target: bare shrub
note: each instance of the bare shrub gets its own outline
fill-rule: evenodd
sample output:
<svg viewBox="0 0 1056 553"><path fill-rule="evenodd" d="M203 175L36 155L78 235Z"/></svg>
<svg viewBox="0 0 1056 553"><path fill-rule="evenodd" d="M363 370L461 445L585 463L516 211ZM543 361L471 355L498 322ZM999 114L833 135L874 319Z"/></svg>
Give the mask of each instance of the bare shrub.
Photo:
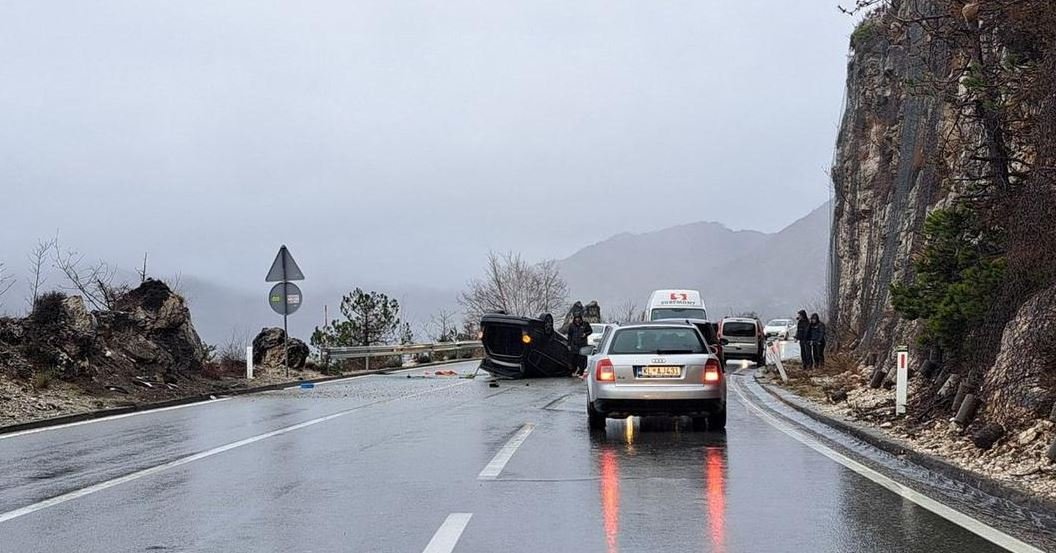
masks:
<svg viewBox="0 0 1056 553"><path fill-rule="evenodd" d="M54 260L55 266L64 276L67 282L66 289L78 292L95 310L112 310L123 292L127 292L127 286L115 286L113 282L116 272L116 268L103 261L92 264L86 264L82 255L72 250L61 250L57 242L54 248Z"/></svg>
<svg viewBox="0 0 1056 553"><path fill-rule="evenodd" d="M493 252L489 254L484 277L470 282L467 290L460 295L459 303L465 308L467 320L479 320L484 313L501 311L514 316L536 316L540 314L563 311L567 304L569 292L567 284L561 276L555 260L548 260L533 264L526 262L520 255L509 252L500 255Z"/></svg>
<svg viewBox="0 0 1056 553"><path fill-rule="evenodd" d="M48 240L38 240L37 246L29 253L28 258L30 270L30 274L28 282L29 286L29 295L27 299L28 306L31 312L35 307L36 301L47 282L47 263L56 245L56 238Z"/></svg>

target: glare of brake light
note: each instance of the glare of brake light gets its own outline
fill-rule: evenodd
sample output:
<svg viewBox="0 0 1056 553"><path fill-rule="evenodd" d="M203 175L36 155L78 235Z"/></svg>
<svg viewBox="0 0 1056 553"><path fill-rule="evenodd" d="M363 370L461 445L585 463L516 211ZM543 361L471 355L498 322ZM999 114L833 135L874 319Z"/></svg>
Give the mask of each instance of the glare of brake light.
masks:
<svg viewBox="0 0 1056 553"><path fill-rule="evenodd" d="M705 368L704 377L704 382L709 383L717 383L720 379L718 363L713 360L709 360Z"/></svg>
<svg viewBox="0 0 1056 553"><path fill-rule="evenodd" d="M598 362L596 372L596 380L603 382L611 382L615 381L615 376L613 364L610 359L603 359Z"/></svg>
<svg viewBox="0 0 1056 553"><path fill-rule="evenodd" d="M528 334L522 334L522 342L525 344L530 344L532 340L531 336Z"/></svg>

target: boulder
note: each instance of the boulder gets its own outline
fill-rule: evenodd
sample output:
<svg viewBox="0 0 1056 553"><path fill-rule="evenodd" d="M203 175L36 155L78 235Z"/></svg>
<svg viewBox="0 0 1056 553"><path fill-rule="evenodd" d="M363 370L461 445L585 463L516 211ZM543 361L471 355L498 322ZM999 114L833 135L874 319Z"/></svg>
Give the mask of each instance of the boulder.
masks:
<svg viewBox="0 0 1056 553"><path fill-rule="evenodd" d="M106 313L97 313L101 327L107 331L107 348L118 356L134 359L138 365L148 364L160 374L175 373L200 370L206 359L206 350L192 323L189 310L184 299L160 280L148 279L139 286L122 295L115 303L114 310Z"/></svg>
<svg viewBox="0 0 1056 553"><path fill-rule="evenodd" d="M1056 285L1037 294L1023 304L1004 328L1001 344L994 366L985 373L982 389L983 395L988 399L986 410L987 419L1001 423L1008 427L1015 427L1026 421L1049 416L1056 398Z"/></svg>
<svg viewBox="0 0 1056 553"><path fill-rule="evenodd" d="M304 367L310 352L309 347L302 341L296 338L289 338L286 356L283 352L283 347L286 335L282 328L263 328L252 341L254 365L269 367L282 367L288 354L289 368L298 370Z"/></svg>
<svg viewBox="0 0 1056 553"><path fill-rule="evenodd" d="M581 313L585 322L598 324L603 322L600 304L596 301L591 301L585 305L578 301L575 302L566 315L563 323L559 330L560 332L565 333L571 324L574 315L577 311Z"/></svg>
<svg viewBox="0 0 1056 553"><path fill-rule="evenodd" d="M65 328L69 331L71 335L81 338L94 338L97 330L97 321L93 314L88 311L81 296L71 296L64 299L61 303L63 315L63 323Z"/></svg>
<svg viewBox="0 0 1056 553"><path fill-rule="evenodd" d="M184 372L200 370L205 360L205 348L193 326L185 301L162 282L148 279L138 287L120 295L112 310L90 312L80 296L68 296L59 292L46 293L37 298L32 312L25 319L0 319L0 350L6 357L2 364L14 368L20 377L28 378L36 371L55 371L61 378L69 380L102 378L109 384L144 373L171 378Z"/></svg>

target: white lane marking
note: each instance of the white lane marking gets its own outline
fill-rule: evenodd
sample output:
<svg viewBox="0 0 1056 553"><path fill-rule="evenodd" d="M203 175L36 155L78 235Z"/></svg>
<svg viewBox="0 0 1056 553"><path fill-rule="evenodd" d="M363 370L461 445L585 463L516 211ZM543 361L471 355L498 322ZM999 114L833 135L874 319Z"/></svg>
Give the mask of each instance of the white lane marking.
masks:
<svg viewBox="0 0 1056 553"><path fill-rule="evenodd" d="M366 407L408 399L460 385L466 384L470 381L462 381L446 386L367 404L289 426L190 455L162 464L76 490L10 511L0 514L0 524L28 514L73 500L129 482L238 448L344 416Z"/></svg>
<svg viewBox="0 0 1056 553"><path fill-rule="evenodd" d="M454 549L457 543L469 522L473 513L452 513L446 518L444 522L434 535L422 553L451 553Z"/></svg>
<svg viewBox="0 0 1056 553"><path fill-rule="evenodd" d="M493 480L497 479L499 475L510 460L516 451L524 442L534 429L534 423L526 423L517 431L478 475L478 480Z"/></svg>
<svg viewBox="0 0 1056 553"><path fill-rule="evenodd" d="M6 434L0 434L0 440L53 430L67 428L100 422L111 421L135 416L158 413L168 411L192 407L208 405L228 400L233 398L227 397L161 408L138 411L63 424L43 427L14 432Z"/></svg>
<svg viewBox="0 0 1056 553"><path fill-rule="evenodd" d="M852 470L885 488L937 515L997 545L1015 553L1044 553L1041 549L1037 548L1000 531L974 518L901 484L882 474L832 449L809 436L791 427L764 411L747 398L741 388L742 384L738 382L734 388L741 400L759 416L779 430L828 458Z"/></svg>

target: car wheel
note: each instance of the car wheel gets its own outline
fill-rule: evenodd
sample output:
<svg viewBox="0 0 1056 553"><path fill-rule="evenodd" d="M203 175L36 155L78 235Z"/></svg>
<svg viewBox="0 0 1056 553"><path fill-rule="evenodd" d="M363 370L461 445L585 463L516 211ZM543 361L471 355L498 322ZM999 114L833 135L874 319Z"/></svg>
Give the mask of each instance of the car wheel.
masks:
<svg viewBox="0 0 1056 553"><path fill-rule="evenodd" d="M691 417L691 427L693 431L703 431L707 430L708 426L708 416L700 416L698 417Z"/></svg>
<svg viewBox="0 0 1056 553"><path fill-rule="evenodd" d="M588 421L588 425L591 430L604 430L606 426L606 417L595 409L592 402L588 401L587 409Z"/></svg>
<svg viewBox="0 0 1056 553"><path fill-rule="evenodd" d="M707 417L707 425L709 431L724 431L726 426L727 416L727 412L725 406L721 411L711 414Z"/></svg>

